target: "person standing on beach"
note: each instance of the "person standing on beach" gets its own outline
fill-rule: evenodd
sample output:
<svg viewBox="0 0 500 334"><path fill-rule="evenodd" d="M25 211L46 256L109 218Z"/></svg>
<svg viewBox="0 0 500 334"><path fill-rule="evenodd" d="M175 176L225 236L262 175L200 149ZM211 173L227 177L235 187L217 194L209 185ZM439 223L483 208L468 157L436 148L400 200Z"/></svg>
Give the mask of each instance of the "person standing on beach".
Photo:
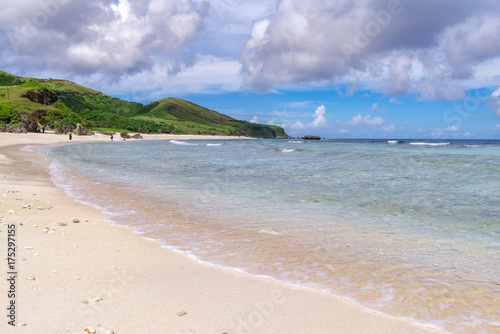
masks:
<svg viewBox="0 0 500 334"><path fill-rule="evenodd" d="M72 140L72 134L71 130L68 134L69 136L69 140Z"/></svg>
<svg viewBox="0 0 500 334"><path fill-rule="evenodd" d="M113 135L112 133L110 137L111 141L113 141Z"/></svg>

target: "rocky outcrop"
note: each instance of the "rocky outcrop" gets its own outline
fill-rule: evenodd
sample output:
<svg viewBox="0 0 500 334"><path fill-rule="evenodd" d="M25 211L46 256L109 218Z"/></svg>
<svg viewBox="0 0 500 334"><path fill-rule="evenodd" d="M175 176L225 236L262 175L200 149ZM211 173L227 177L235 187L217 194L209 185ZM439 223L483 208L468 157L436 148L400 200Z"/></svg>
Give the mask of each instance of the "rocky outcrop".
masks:
<svg viewBox="0 0 500 334"><path fill-rule="evenodd" d="M123 131L120 133L120 137L124 139L130 139L131 137L128 133L127 131Z"/></svg>
<svg viewBox="0 0 500 334"><path fill-rule="evenodd" d="M0 132L19 133L26 133L28 132L26 128L25 128L23 124L19 123L20 124L10 125L4 124L0 125Z"/></svg>
<svg viewBox="0 0 500 334"><path fill-rule="evenodd" d="M24 113L20 113L19 115L21 119L21 124L27 131L28 132L37 132L39 119L43 116L47 116L47 110L41 109L39 109L30 114Z"/></svg>
<svg viewBox="0 0 500 334"><path fill-rule="evenodd" d="M79 123L78 122L77 127L74 131L75 135L81 136L82 135L91 135L94 133L88 129L84 127Z"/></svg>
<svg viewBox="0 0 500 334"><path fill-rule="evenodd" d="M71 131L72 133L74 129L74 126L72 125L66 125L64 124L59 127L55 129L55 134L67 134Z"/></svg>
<svg viewBox="0 0 500 334"><path fill-rule="evenodd" d="M124 139L142 139L144 138L140 135L142 134L137 133L131 136L127 131L123 131L120 133L120 137Z"/></svg>
<svg viewBox="0 0 500 334"><path fill-rule="evenodd" d="M64 124L59 127L55 130L55 134L67 134L71 131L74 135L80 136L85 135L92 135L95 133L93 132L87 128L83 127L82 125L78 123L76 128L72 125L68 125Z"/></svg>
<svg viewBox="0 0 500 334"><path fill-rule="evenodd" d="M302 137L302 139L307 140L320 140L321 138L321 137L309 135Z"/></svg>
<svg viewBox="0 0 500 334"><path fill-rule="evenodd" d="M46 88L41 88L43 89L36 89L24 92L21 96L23 98L27 98L32 102L41 104L46 105L51 105L59 100L55 92L51 91Z"/></svg>
<svg viewBox="0 0 500 334"><path fill-rule="evenodd" d="M133 135L132 134L131 138L136 139L143 139L142 135L138 133L137 133Z"/></svg>

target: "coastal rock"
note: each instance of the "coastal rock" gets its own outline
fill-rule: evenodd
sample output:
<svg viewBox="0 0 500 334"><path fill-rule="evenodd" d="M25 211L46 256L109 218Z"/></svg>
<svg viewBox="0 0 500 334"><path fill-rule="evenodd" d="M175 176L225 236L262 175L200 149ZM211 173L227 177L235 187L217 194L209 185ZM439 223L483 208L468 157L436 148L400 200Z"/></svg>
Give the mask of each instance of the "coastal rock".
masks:
<svg viewBox="0 0 500 334"><path fill-rule="evenodd" d="M318 136L316 136L308 135L303 137L300 139L307 140L319 140L322 138Z"/></svg>
<svg viewBox="0 0 500 334"><path fill-rule="evenodd" d="M138 139L142 139L144 138L140 135L142 134L136 133L138 134L133 134L135 135L131 136L131 138Z"/></svg>
<svg viewBox="0 0 500 334"><path fill-rule="evenodd" d="M70 125L63 124L59 126L55 129L55 134L66 134L73 131L74 130L74 126Z"/></svg>
<svg viewBox="0 0 500 334"><path fill-rule="evenodd" d="M74 130L75 134L76 135L80 136L85 135L91 135L94 133L88 129L84 127L83 126L82 124L78 123L77 126L78 127Z"/></svg>
<svg viewBox="0 0 500 334"><path fill-rule="evenodd" d="M83 127L79 122L77 125L77 128L75 130L75 135L79 135L78 136L82 135Z"/></svg>
<svg viewBox="0 0 500 334"><path fill-rule="evenodd" d="M40 109L30 113L19 113L19 115L21 119L21 123L24 128L29 132L37 132L38 130L40 118L47 115L47 110L45 109Z"/></svg>
<svg viewBox="0 0 500 334"><path fill-rule="evenodd" d="M4 124L0 125L0 132L13 133L27 133L28 131L24 125L24 124L19 123L19 124L10 125Z"/></svg>
<svg viewBox="0 0 500 334"><path fill-rule="evenodd" d="M123 131L120 133L120 137L126 139L130 139L131 137L128 133L127 131Z"/></svg>

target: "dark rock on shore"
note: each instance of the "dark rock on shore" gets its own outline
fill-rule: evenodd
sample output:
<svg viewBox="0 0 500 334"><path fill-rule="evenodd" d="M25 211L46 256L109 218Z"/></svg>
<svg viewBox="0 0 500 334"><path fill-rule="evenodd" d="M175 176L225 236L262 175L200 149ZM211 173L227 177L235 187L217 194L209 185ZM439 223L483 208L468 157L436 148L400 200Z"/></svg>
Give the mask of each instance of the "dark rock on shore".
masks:
<svg viewBox="0 0 500 334"><path fill-rule="evenodd" d="M20 113L19 115L21 119L21 123L28 132L37 132L38 126L38 122L41 117L47 115L47 110L41 109L35 111L30 114L24 113Z"/></svg>
<svg viewBox="0 0 500 334"><path fill-rule="evenodd" d="M131 138L138 139L142 139L144 138L140 135L142 134L136 133L138 134L133 134L135 135L131 136Z"/></svg>
<svg viewBox="0 0 500 334"><path fill-rule="evenodd" d="M130 139L131 137L128 133L127 131L123 131L120 133L120 137L124 139Z"/></svg>
<svg viewBox="0 0 500 334"><path fill-rule="evenodd" d="M316 136L308 135L303 137L300 139L307 140L319 140L322 138L318 136Z"/></svg>
<svg viewBox="0 0 500 334"><path fill-rule="evenodd" d="M120 137L124 139L142 139L144 138L140 135L142 134L137 133L131 136L127 131L123 131L120 133Z"/></svg>

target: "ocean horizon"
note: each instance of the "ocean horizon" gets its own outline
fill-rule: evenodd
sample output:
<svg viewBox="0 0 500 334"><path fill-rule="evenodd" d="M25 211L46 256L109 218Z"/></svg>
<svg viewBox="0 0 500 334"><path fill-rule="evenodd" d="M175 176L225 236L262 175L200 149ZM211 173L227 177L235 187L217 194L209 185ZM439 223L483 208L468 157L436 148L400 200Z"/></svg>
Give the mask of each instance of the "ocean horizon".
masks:
<svg viewBox="0 0 500 334"><path fill-rule="evenodd" d="M500 140L358 139L337 139L310 141L300 139L276 140L192 140L138 141L91 143L38 147L38 152L51 161L52 180L79 201L98 207L113 223L129 227L143 237L159 241L163 246L182 252L199 261L292 285L317 290L346 299L370 310L406 318L416 323L454 333L494 333L500 329L499 302L500 281Z"/></svg>

